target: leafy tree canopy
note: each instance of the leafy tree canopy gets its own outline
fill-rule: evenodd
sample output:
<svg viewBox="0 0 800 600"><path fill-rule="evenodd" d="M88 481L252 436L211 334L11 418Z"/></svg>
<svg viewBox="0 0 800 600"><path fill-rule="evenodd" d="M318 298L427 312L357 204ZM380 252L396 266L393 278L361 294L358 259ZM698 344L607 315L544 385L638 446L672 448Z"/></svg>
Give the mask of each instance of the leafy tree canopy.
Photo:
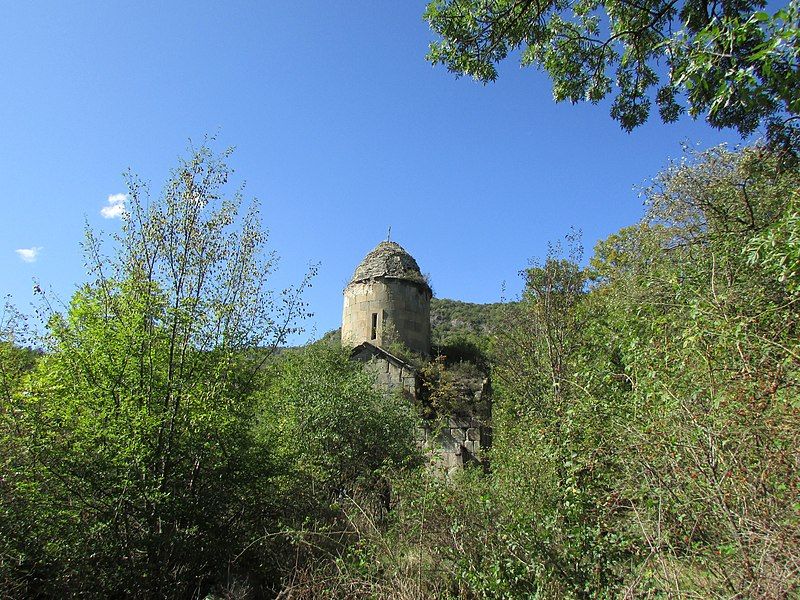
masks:
<svg viewBox="0 0 800 600"><path fill-rule="evenodd" d="M431 0L424 16L440 39L431 44L427 59L434 64L444 64L452 72L488 83L497 79L496 64L518 50L522 66L535 65L551 75L555 101L589 101L595 103L613 93L612 115L627 132L647 121L654 100L664 123L674 121L686 110L692 116L702 115L716 128L734 128L745 136L763 124L794 117L800 112L798 29L800 4L795 0L771 15L763 11L765 0L537 0Z"/></svg>
<svg viewBox="0 0 800 600"><path fill-rule="evenodd" d="M275 528L274 467L251 432L258 383L271 349L279 348L306 312L301 295L307 279L297 288L274 293L269 288L273 264L255 202L244 211L242 193L229 189L228 151L217 155L205 144L179 161L159 196L151 197L144 182L129 174L128 201L113 253L105 255L99 237L88 231L84 246L90 281L74 294L64 314L53 309L43 293L41 314L47 319L47 334L40 344L48 350L33 368L17 345L22 324L14 313L0 315L0 538L0 597L195 597L229 580L233 571L255 569L267 574L272 566L262 559L265 528Z"/></svg>

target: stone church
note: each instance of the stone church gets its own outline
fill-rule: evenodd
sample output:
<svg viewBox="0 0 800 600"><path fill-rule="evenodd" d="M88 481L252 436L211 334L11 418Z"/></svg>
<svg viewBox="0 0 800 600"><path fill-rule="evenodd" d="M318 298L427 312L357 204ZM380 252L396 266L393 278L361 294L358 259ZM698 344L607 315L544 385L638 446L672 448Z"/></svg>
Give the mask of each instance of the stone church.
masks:
<svg viewBox="0 0 800 600"><path fill-rule="evenodd" d="M400 391L418 404L422 399L422 382L416 367L391 352L393 346L410 350L424 360L430 359L431 353L430 309L432 290L414 258L396 242L384 241L370 251L358 266L345 289L341 336L343 346L350 348L352 358L364 362L366 367L375 371L379 385L391 391ZM427 449L435 464L450 472L469 462L479 460L491 441L487 415L460 414L447 416L443 423L426 423L419 432L420 443ZM488 395L488 378L478 390L465 390L465 394Z"/></svg>

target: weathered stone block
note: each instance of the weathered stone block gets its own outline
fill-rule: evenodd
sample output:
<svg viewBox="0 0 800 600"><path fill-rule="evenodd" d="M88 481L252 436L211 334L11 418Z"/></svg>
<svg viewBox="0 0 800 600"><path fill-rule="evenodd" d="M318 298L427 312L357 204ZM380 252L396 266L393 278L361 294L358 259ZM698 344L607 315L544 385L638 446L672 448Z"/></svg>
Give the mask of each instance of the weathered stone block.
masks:
<svg viewBox="0 0 800 600"><path fill-rule="evenodd" d="M449 431L445 430L439 434L436 438L437 443L441 447L443 452L450 453L455 453L460 446L460 442L456 440L451 436Z"/></svg>
<svg viewBox="0 0 800 600"><path fill-rule="evenodd" d="M448 424L450 428L462 428L466 429L466 428L470 427L470 420L460 417L454 416L449 418L449 422Z"/></svg>
<svg viewBox="0 0 800 600"><path fill-rule="evenodd" d="M428 434L427 430L423 427L418 427L415 432L415 440L417 444L426 444L428 440Z"/></svg>

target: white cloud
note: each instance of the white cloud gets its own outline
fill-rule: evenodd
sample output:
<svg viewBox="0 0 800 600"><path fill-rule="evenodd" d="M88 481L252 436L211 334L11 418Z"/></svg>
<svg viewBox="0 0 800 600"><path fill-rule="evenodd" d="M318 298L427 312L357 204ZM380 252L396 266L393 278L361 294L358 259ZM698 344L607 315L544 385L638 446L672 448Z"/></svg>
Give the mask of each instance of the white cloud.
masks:
<svg viewBox="0 0 800 600"><path fill-rule="evenodd" d="M125 203L127 200L127 194L121 193L108 195L108 206L101 207L101 215L107 219L119 218L125 211Z"/></svg>
<svg viewBox="0 0 800 600"><path fill-rule="evenodd" d="M36 262L39 254L43 247L33 247L29 248L24 248L16 249L15 251L22 260L27 263L31 263Z"/></svg>

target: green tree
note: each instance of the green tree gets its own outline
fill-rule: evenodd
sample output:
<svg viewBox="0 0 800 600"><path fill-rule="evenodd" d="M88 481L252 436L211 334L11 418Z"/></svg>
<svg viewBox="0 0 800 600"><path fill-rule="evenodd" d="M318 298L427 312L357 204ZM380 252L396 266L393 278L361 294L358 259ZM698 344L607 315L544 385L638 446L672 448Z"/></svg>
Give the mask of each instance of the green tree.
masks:
<svg viewBox="0 0 800 600"><path fill-rule="evenodd" d="M36 368L40 353L22 346L31 339L24 318L8 300L0 314L0 533L0 595L12 597L23 597L28 587L27 581L37 568L37 556L31 550L30 540L36 533L34 517L29 514L26 506L15 492L20 464L19 458L27 452L27 440L20 428L20 416L14 400L26 393L31 372Z"/></svg>
<svg viewBox="0 0 800 600"><path fill-rule="evenodd" d="M617 508L606 500L613 495L620 471L618 441L612 422L625 407L619 400L624 388L608 375L614 358L606 344L605 309L595 292L589 290L586 271L580 267L581 250L578 238L572 233L567 258L555 246L543 264L535 264L525 271L526 285L521 302L510 306L503 326L497 328L493 373L496 390L492 460L492 481L500 530L515 550L495 557L513 597L537 594L547 598L613 597L622 587L622 566L630 562L629 536L615 528Z"/></svg>
<svg viewBox="0 0 800 600"><path fill-rule="evenodd" d="M304 286L275 295L267 288L275 257L264 252L265 239L255 202L242 214L242 195L227 191L229 151L217 156L204 144L178 163L159 197L152 198L139 179L128 175L129 194L122 229L111 257L104 257L99 239L89 231L84 245L91 281L77 291L63 315L44 306L48 319L47 351L25 392L3 397L3 432L17 450L4 464L12 476L4 479L4 508L11 506L18 522L3 521L2 526L24 527L30 536L13 552L33 565L22 584L29 595L179 597L198 596L236 574L262 564L258 543L274 517L267 456L251 434L256 378L271 350L282 344L305 309L299 296Z"/></svg>
<svg viewBox="0 0 800 600"><path fill-rule="evenodd" d="M786 597L798 589L798 476L790 465L796 461L800 423L798 409L798 322L796 281L787 259L795 250L787 227L796 211L793 198L799 184L797 171L782 169L779 159L758 147L736 152L717 147L676 164L663 172L646 192L649 206L645 220L599 244L593 261L608 316L608 342L617 352L617 374L631 390L622 397L626 411L614 428L626 451L616 491L630 511L630 521L640 533L639 556L647 557L637 565L633 589L638 593L694 594L704 596Z"/></svg>
<svg viewBox="0 0 800 600"><path fill-rule="evenodd" d="M514 0L431 0L424 15L440 39L431 44L428 59L435 64L444 64L452 73L468 75L484 83L497 79L496 64L519 50L522 66L534 65L546 71L552 79L554 100L597 102L613 93L612 116L628 131L645 122L655 99L662 121L674 121L686 109L693 116L704 114L711 126L735 128L745 136L767 121L797 116L800 111L799 39L800 4L795 0L771 15L763 11L765 0L727 0L721 3L702 0L580 0L573 2Z"/></svg>
<svg viewBox="0 0 800 600"><path fill-rule="evenodd" d="M309 516L329 514L330 506L355 497L374 502L376 489L381 488L384 469L403 467L416 458L415 437L416 416L413 407L400 395L390 394L375 385L375 377L359 363L350 360L347 352L342 347L319 344L286 355L271 367L264 390L260 395L259 410L255 428L256 434L272 451L274 461L280 466L285 489L282 494L291 498L301 520Z"/></svg>

